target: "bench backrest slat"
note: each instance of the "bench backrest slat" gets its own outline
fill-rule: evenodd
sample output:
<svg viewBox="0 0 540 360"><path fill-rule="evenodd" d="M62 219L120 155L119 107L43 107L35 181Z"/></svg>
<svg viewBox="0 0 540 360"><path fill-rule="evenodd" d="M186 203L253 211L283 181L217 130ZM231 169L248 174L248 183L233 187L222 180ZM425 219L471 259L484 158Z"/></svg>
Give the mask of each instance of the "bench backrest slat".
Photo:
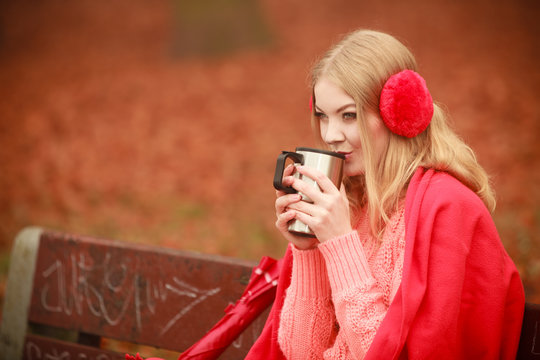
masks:
<svg viewBox="0 0 540 360"><path fill-rule="evenodd" d="M523 322L517 358L521 360L540 360L540 304L526 303L525 305Z"/></svg>
<svg viewBox="0 0 540 360"><path fill-rule="evenodd" d="M147 345L182 352L203 336L224 314L225 308L239 299L248 282L255 263L241 260L151 246L44 231L40 234L27 322L47 325L88 334ZM237 359L243 357L262 329L267 311L249 327L227 351L223 358ZM45 340L39 339L30 343L27 338L24 351L39 351Z"/></svg>
<svg viewBox="0 0 540 360"><path fill-rule="evenodd" d="M26 339L23 356L23 359L45 360L46 359L81 359L118 360L125 360L125 355L101 349L58 340L44 337L38 335L28 334Z"/></svg>

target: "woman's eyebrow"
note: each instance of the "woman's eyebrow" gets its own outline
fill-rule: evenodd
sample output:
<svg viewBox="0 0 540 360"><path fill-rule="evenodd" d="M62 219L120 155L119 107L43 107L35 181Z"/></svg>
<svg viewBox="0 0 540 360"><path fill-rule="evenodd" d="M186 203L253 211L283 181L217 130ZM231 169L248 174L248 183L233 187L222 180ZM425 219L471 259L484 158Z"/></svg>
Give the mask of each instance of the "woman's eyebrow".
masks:
<svg viewBox="0 0 540 360"><path fill-rule="evenodd" d="M353 106L356 107L356 104L354 103L351 103L344 105L337 110L338 113L348 108L349 107Z"/></svg>
<svg viewBox="0 0 540 360"><path fill-rule="evenodd" d="M354 103L348 103L350 104L346 104L337 109L336 112L337 113L341 112L349 107L353 106L356 107L356 104ZM325 113L325 111L324 111L316 105L315 106L315 110L319 112Z"/></svg>

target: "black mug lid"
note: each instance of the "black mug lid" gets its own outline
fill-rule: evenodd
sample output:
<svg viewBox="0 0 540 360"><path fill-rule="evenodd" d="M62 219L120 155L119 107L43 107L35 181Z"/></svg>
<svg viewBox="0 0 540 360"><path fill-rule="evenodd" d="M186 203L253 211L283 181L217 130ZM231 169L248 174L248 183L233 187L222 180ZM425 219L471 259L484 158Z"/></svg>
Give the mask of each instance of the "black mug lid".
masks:
<svg viewBox="0 0 540 360"><path fill-rule="evenodd" d="M319 153L336 157L343 159L345 159L345 156L346 155L335 152L327 150L321 149L312 148L306 147L297 147L295 151L297 152L299 151L303 151Z"/></svg>

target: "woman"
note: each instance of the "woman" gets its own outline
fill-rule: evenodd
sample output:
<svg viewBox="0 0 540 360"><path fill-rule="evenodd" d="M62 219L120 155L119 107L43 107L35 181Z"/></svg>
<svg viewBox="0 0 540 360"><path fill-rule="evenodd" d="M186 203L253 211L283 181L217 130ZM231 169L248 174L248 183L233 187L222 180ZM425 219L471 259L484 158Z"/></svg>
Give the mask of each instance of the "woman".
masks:
<svg viewBox="0 0 540 360"><path fill-rule="evenodd" d="M524 301L523 288L515 267L502 246L490 215L496 204L487 174L477 162L471 149L448 127L443 111L433 102L410 51L391 35L361 29L350 34L327 52L314 68L312 74L312 126L323 147L345 155L344 184L339 189L322 174L303 166L288 167L282 183L307 195L314 203L302 202L299 195L276 191L277 228L290 243L281 275L275 303L264 330L247 358L326 359L474 359L515 358L520 332ZM310 226L316 238L297 237L287 230L287 224L295 218ZM295 170L317 181L320 191L291 175Z"/></svg>

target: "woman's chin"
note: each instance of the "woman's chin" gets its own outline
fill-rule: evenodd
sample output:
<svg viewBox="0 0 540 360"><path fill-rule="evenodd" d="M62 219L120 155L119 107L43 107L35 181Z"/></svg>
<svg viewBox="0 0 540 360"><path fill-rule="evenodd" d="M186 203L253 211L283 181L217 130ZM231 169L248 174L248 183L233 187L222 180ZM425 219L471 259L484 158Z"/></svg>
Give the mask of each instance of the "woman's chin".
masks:
<svg viewBox="0 0 540 360"><path fill-rule="evenodd" d="M343 174L348 177L352 177L364 175L365 174L365 170L364 169L359 167L347 166L347 164L346 163L343 169Z"/></svg>

